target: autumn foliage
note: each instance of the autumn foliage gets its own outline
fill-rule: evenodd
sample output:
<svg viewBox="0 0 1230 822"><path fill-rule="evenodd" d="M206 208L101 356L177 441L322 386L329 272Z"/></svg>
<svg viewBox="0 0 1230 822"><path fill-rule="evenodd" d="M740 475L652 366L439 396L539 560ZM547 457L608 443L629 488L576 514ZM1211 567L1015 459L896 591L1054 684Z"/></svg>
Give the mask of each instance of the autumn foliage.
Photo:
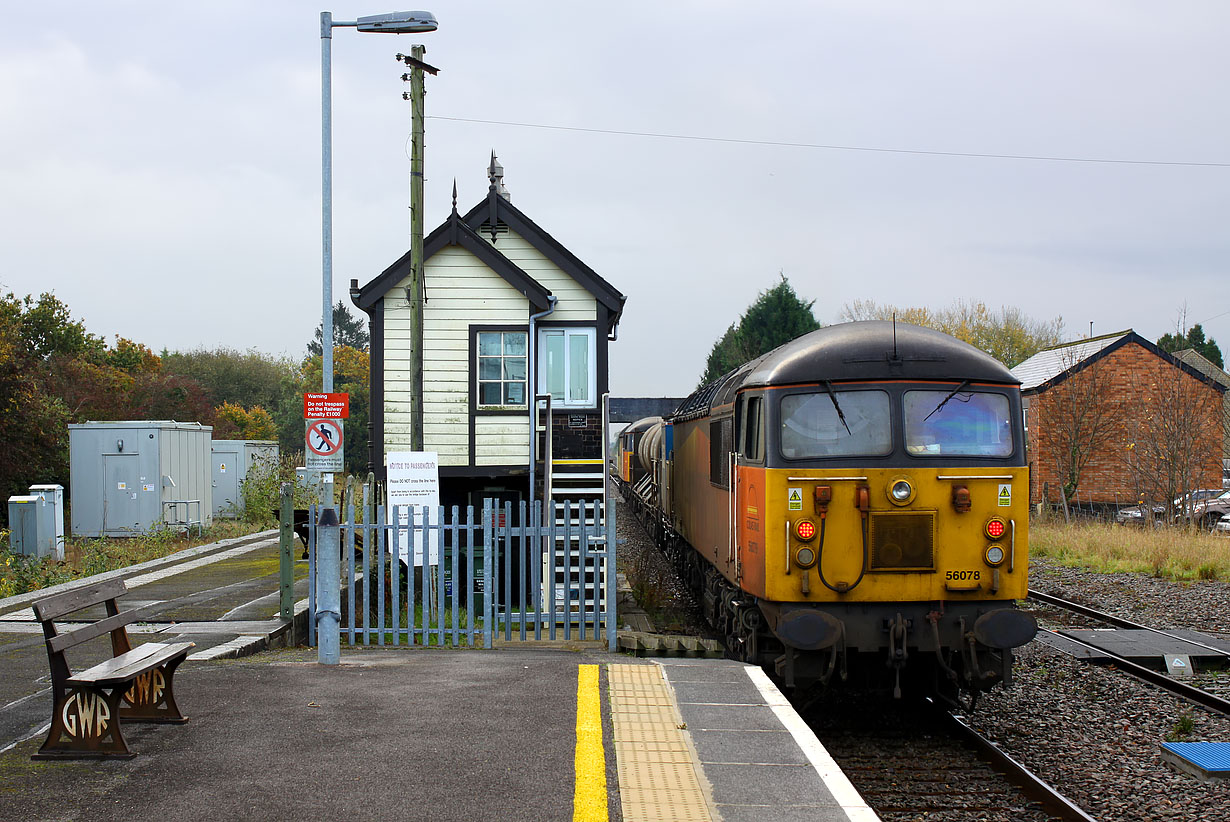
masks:
<svg viewBox="0 0 1230 822"><path fill-rule="evenodd" d="M57 483L69 487L69 424L90 421L125 420L173 420L199 422L216 427L214 437L266 439L278 436L271 413L264 408L216 401L199 381L169 368L145 345L117 336L113 344L87 331L83 323L72 318L68 306L52 294L18 297L11 293L0 297L0 412L5 422L5 443L0 449L0 495L25 494L32 483Z"/></svg>

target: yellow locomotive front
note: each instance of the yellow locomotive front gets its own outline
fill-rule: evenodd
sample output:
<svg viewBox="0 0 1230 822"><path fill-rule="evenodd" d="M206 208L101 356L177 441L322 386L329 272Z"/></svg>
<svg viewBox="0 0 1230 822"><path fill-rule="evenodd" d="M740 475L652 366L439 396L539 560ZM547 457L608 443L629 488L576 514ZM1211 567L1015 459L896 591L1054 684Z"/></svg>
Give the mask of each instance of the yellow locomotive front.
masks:
<svg viewBox="0 0 1230 822"><path fill-rule="evenodd" d="M777 446L778 459L741 467L734 495L743 501L740 545L751 545L753 533L764 534L763 567L740 568L743 588L759 597L771 630L787 647L781 667L787 678L815 672L815 651L883 657L901 673L911 664L919 671L957 679L965 687L981 687L1010 675L1011 649L1033 637L1033 621L1011 608L1013 601L1027 596L1027 471L1017 460L1020 439L1015 388L996 384L852 382L785 389L765 405L777 412L768 443ZM758 523L760 512L773 520Z"/></svg>
<svg viewBox="0 0 1230 822"><path fill-rule="evenodd" d="M773 664L788 684L828 681L835 675L882 678L887 664L897 694L904 676L938 680L940 690L980 690L1011 677L1012 650L1033 638L1036 623L1013 605L1028 594L1028 484L1019 388L1007 369L984 353L939 332L887 323L858 323L815 331L733 374L695 413L672 420L669 512L673 527L707 564L706 604L747 660ZM729 472L719 471L722 454L729 458Z"/></svg>

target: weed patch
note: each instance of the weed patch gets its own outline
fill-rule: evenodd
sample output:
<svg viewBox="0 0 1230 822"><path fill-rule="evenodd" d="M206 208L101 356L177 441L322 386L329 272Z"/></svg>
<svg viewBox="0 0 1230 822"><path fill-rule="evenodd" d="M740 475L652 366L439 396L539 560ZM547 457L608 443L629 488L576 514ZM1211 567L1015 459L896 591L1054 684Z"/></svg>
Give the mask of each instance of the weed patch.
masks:
<svg viewBox="0 0 1230 822"><path fill-rule="evenodd" d="M186 534L177 529L159 528L140 536L120 539L67 537L64 561L13 554L7 550L7 534L2 534L4 547L0 552L0 599L49 587L83 577L87 577L166 556L180 550L249 534L259 530L248 523L229 521L218 521L202 533Z"/></svg>
<svg viewBox="0 0 1230 822"><path fill-rule="evenodd" d="M1030 550L1032 555L1047 558L1066 566L1086 568L1101 572L1139 572L1174 581L1230 579L1230 539L1196 528L1139 528L1106 523L1074 523L1070 525L1053 521L1036 521L1030 525Z"/></svg>

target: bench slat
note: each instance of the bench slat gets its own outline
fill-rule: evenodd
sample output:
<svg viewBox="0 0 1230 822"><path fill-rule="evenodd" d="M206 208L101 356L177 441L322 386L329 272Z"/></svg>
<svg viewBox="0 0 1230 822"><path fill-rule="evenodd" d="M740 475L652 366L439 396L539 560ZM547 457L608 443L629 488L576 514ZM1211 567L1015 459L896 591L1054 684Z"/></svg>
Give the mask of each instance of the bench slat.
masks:
<svg viewBox="0 0 1230 822"><path fill-rule="evenodd" d="M58 653L139 620L151 612L158 602L141 608L125 611L115 615L106 617L95 622L57 635L47 640L47 646L52 653Z"/></svg>
<svg viewBox="0 0 1230 822"><path fill-rule="evenodd" d="M127 591L124 579L116 578L51 596L34 603L33 608L36 618L40 621L52 620L69 613L89 607L123 595Z"/></svg>
<svg viewBox="0 0 1230 822"><path fill-rule="evenodd" d="M69 678L67 682L71 684L88 684L106 686L125 682L146 671L159 666L196 645L192 642L168 643L146 643L126 653L103 662Z"/></svg>

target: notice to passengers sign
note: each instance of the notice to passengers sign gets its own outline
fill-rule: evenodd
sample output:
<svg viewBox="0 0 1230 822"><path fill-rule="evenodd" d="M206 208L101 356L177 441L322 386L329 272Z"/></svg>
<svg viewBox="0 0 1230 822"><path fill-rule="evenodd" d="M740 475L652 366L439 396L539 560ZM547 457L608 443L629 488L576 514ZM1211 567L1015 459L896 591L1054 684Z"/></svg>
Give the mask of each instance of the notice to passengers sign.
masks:
<svg viewBox="0 0 1230 822"><path fill-rule="evenodd" d="M304 393L304 419L349 419L349 393Z"/></svg>
<svg viewBox="0 0 1230 822"><path fill-rule="evenodd" d="M439 564L439 541L432 536L441 533L418 526L429 517L432 524L438 525L440 494L438 452L389 452L387 456L386 472L388 504L398 511L398 521L402 528L398 530L397 550L402 561L409 565L410 542L414 542L414 566L422 566L424 561L424 543L430 546L428 564Z"/></svg>

